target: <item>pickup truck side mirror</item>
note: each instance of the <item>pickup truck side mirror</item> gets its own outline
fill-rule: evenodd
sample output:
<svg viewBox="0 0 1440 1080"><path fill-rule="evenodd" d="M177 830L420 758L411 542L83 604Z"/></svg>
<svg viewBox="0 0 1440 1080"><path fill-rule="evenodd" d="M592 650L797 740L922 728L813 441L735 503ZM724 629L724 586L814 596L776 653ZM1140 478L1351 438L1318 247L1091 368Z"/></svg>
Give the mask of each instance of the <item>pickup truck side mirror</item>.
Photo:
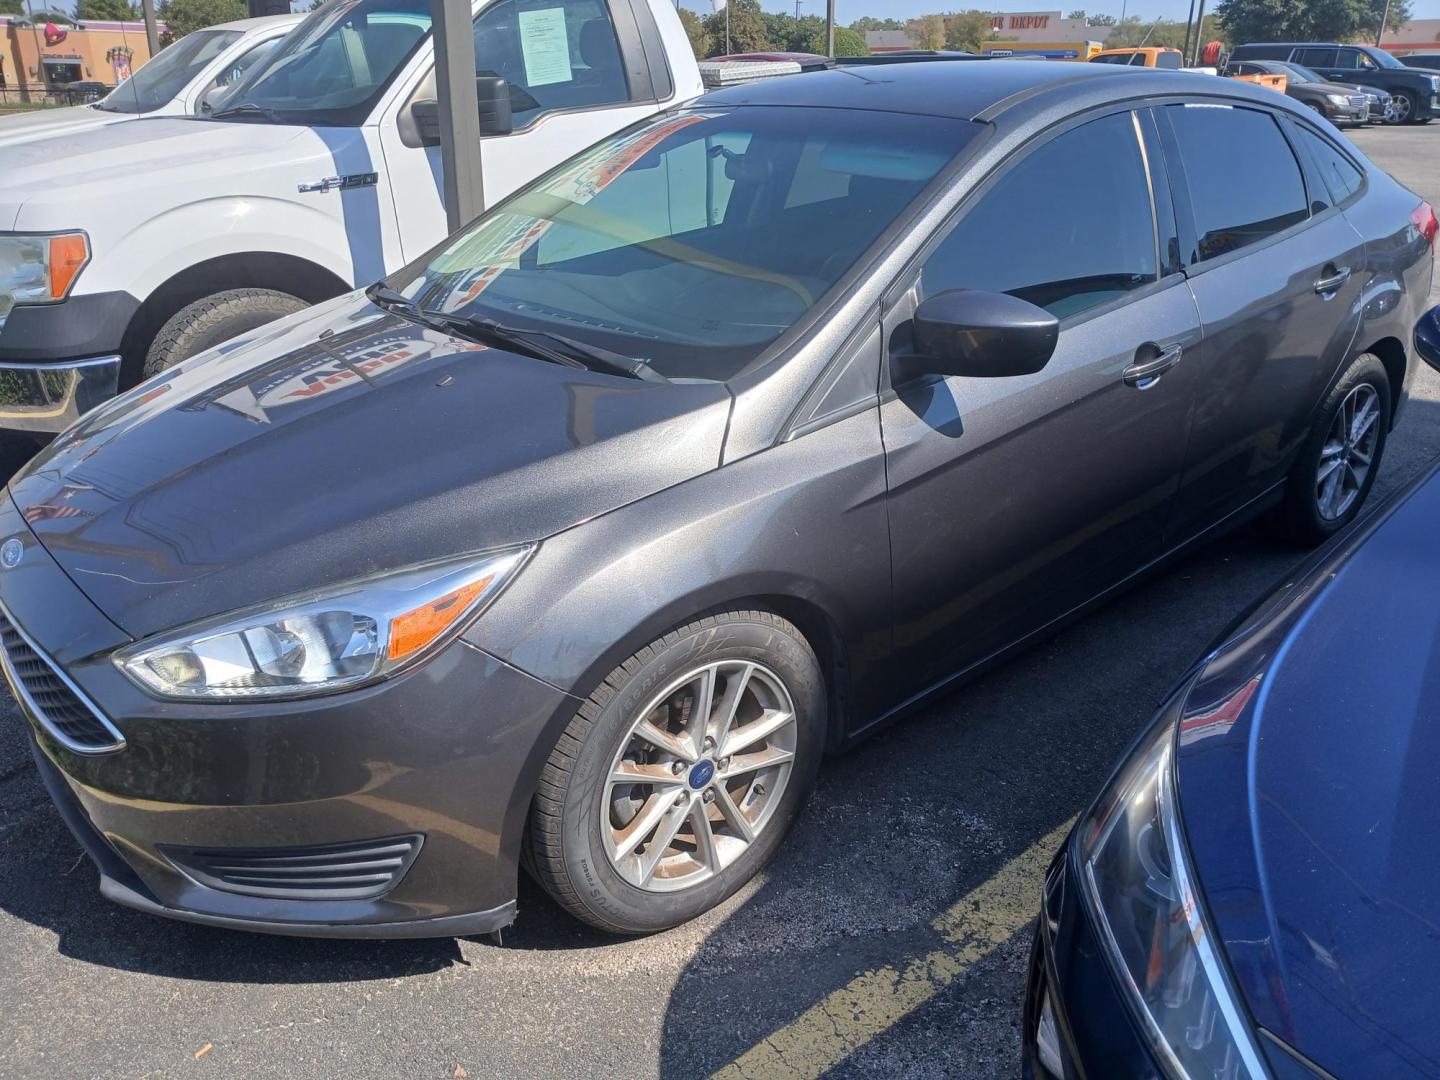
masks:
<svg viewBox="0 0 1440 1080"><path fill-rule="evenodd" d="M196 107L197 114L201 116L209 116L213 111L215 106L230 88L230 84L211 86L201 97Z"/></svg>
<svg viewBox="0 0 1440 1080"><path fill-rule="evenodd" d="M1009 377L1036 373L1043 369L1052 357L1058 340L1059 319L1045 310L1011 295L978 290L960 289L936 293L919 304L913 317L914 365L937 374L976 377Z"/></svg>
<svg viewBox="0 0 1440 1080"><path fill-rule="evenodd" d="M508 84L504 78L496 76L476 76L476 85L480 130L481 137L508 134L513 130L512 111ZM410 110L420 146L439 146L441 141L438 100L424 99L412 102Z"/></svg>

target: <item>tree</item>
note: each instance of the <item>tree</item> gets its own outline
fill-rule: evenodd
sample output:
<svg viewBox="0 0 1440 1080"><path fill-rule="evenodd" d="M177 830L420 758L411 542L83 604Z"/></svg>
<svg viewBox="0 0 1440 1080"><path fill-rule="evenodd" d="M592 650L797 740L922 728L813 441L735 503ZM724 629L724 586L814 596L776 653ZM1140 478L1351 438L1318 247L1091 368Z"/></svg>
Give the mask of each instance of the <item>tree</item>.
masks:
<svg viewBox="0 0 1440 1080"><path fill-rule="evenodd" d="M834 33L835 56L866 56L871 54L865 42L863 34L847 27L836 26ZM794 50L826 55L827 46L825 29L822 21L817 18L821 25L811 36L802 43L804 47Z"/></svg>
<svg viewBox="0 0 1440 1080"><path fill-rule="evenodd" d="M193 31L221 23L248 18L248 9L245 0L162 0L158 10L159 18L167 24L170 38L175 41Z"/></svg>
<svg viewBox="0 0 1440 1080"><path fill-rule="evenodd" d="M1215 10L1230 40L1239 43L1254 41L1349 41L1373 37L1380 21L1385 0L1307 0L1303 4L1277 0L1220 0ZM1397 29L1411 18L1410 0L1391 0L1386 29Z"/></svg>
<svg viewBox="0 0 1440 1080"><path fill-rule="evenodd" d="M727 7L729 11L729 53L739 53L769 51L772 47L766 32L765 18L757 0L729 0ZM706 55L711 56L723 55L726 51L726 9L721 9L706 17L703 23L708 40Z"/></svg>
<svg viewBox="0 0 1440 1080"><path fill-rule="evenodd" d="M0 0L0 15L19 17L25 14L24 9L23 0Z"/></svg>
<svg viewBox="0 0 1440 1080"><path fill-rule="evenodd" d="M1088 26L1101 27L1113 27L1117 25L1119 21L1115 16L1107 14L1101 14L1087 15L1083 12L1080 12L1081 17L1085 17Z"/></svg>
<svg viewBox="0 0 1440 1080"><path fill-rule="evenodd" d="M864 16L851 23L848 28L862 34L868 31L890 30L896 31L905 29L905 25L901 20L893 18L886 18L882 19L871 16Z"/></svg>
<svg viewBox="0 0 1440 1080"><path fill-rule="evenodd" d="M932 14L908 21L904 28L915 43L915 48L922 50L941 50L945 48L945 20L940 14Z"/></svg>
<svg viewBox="0 0 1440 1080"><path fill-rule="evenodd" d="M677 11L693 52L697 58L705 57L707 50L708 40L701 18L692 11L683 7L678 7Z"/></svg>
<svg viewBox="0 0 1440 1080"><path fill-rule="evenodd" d="M990 14L977 10L972 10L957 14L951 15L946 18L944 45L948 49L978 53L982 51L983 43L992 36L992 23Z"/></svg>
<svg viewBox="0 0 1440 1080"><path fill-rule="evenodd" d="M136 19L139 15L137 9L126 0L77 0L76 9L76 18L82 21L127 21Z"/></svg>

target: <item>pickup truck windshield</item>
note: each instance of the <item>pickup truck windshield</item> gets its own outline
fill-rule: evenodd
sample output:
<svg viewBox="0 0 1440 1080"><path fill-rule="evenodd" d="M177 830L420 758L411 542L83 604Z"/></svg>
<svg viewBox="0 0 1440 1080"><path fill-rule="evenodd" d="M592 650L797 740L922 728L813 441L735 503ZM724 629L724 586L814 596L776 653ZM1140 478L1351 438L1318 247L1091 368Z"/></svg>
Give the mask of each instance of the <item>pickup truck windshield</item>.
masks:
<svg viewBox="0 0 1440 1080"><path fill-rule="evenodd" d="M429 0L329 0L292 31L275 51L233 88L212 115L212 119L341 126L356 126L365 120L390 81L428 36L431 20Z"/></svg>
<svg viewBox="0 0 1440 1080"><path fill-rule="evenodd" d="M773 341L814 309L982 127L967 121L876 112L794 107L716 107L660 116L603 141L507 200L425 258L394 275L389 284L418 309L456 318L481 320L522 331L558 335L644 363L668 378L730 379L751 365Z"/></svg>
<svg viewBox="0 0 1440 1080"><path fill-rule="evenodd" d="M191 33L163 50L95 106L99 109L116 113L143 114L158 110L170 102L216 57L242 36L240 31L204 30Z"/></svg>

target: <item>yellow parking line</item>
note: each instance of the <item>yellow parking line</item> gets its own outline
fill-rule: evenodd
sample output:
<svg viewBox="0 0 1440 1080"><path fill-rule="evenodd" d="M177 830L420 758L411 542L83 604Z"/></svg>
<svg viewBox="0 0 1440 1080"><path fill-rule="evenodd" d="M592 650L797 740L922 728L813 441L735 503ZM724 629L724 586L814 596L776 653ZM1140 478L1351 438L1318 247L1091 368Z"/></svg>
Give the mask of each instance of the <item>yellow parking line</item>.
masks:
<svg viewBox="0 0 1440 1080"><path fill-rule="evenodd" d="M713 1080L755 1080L817 1078L937 995L973 965L988 956L1026 926L1038 913L1044 872L1074 823L1072 819L1046 835L943 913L931 924L947 945L899 968L890 966L864 972L714 1074Z"/></svg>

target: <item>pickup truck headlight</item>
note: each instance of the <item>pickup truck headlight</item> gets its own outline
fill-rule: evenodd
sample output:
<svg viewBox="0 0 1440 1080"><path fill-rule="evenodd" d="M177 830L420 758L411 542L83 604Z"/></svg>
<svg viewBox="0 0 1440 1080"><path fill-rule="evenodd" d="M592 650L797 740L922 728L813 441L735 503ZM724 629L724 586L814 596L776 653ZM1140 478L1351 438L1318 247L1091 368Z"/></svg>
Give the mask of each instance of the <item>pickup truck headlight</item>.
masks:
<svg viewBox="0 0 1440 1080"><path fill-rule="evenodd" d="M127 647L113 655L116 666L141 687L158 697L177 700L287 698L334 692L378 680L411 665L454 638L483 606L491 602L532 551L527 547L413 567L231 614Z"/></svg>
<svg viewBox="0 0 1440 1080"><path fill-rule="evenodd" d="M1158 1060L1174 1080L1203 1077L1262 1078L1267 1076L1248 1018L1231 989L1222 958L1217 953L1193 883L1177 813L1173 772L1174 723L1161 721L1131 756L1076 832L1085 899L1101 931L1110 963L1141 1021Z"/></svg>
<svg viewBox="0 0 1440 1080"><path fill-rule="evenodd" d="M0 330L14 307L21 304L46 303L63 300L91 255L85 233L56 234L0 234Z"/></svg>

